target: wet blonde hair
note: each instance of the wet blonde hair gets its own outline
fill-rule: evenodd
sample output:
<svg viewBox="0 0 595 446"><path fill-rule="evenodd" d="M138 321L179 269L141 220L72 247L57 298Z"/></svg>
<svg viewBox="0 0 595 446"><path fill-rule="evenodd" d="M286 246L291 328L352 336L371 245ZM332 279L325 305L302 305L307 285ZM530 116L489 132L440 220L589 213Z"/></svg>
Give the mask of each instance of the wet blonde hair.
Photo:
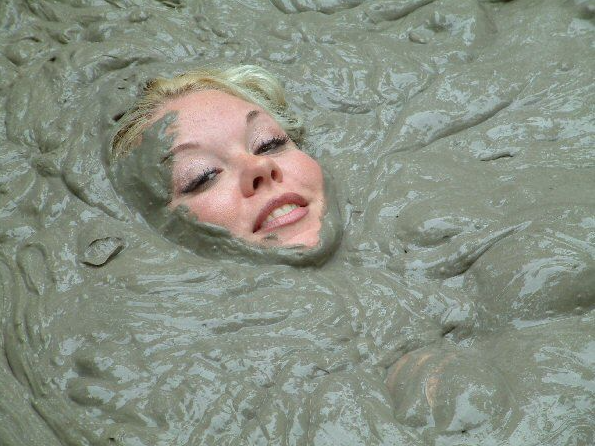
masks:
<svg viewBox="0 0 595 446"><path fill-rule="evenodd" d="M287 133L294 142L299 143L303 140L304 129L301 119L290 111L285 98L284 90L276 78L263 68L252 65L246 65L223 69L202 69L189 71L171 78L155 78L147 83L139 99L134 106L123 115L119 122L120 126L112 142L112 156L115 158L127 155L132 149L140 144L142 134L158 109L169 100L191 92L206 90L218 90L232 95L259 106L271 115Z"/></svg>

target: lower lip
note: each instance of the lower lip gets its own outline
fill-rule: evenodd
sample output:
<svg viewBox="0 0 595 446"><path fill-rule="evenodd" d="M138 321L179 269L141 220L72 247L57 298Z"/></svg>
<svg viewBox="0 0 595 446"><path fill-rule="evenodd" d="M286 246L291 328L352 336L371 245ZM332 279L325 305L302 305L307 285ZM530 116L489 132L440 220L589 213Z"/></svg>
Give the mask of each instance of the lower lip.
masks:
<svg viewBox="0 0 595 446"><path fill-rule="evenodd" d="M309 212L307 207L299 207L284 215L267 222L263 222L261 226L260 230L268 231L284 226L294 223L300 220L306 216Z"/></svg>

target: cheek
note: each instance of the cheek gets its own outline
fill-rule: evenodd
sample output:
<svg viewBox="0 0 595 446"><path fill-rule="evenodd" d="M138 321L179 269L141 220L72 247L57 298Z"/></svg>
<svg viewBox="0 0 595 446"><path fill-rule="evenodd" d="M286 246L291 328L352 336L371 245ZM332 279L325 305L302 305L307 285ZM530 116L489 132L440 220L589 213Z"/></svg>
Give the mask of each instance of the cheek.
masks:
<svg viewBox="0 0 595 446"><path fill-rule="evenodd" d="M201 222L212 223L230 229L232 232L238 228L240 219L238 219L238 198L233 196L233 194L230 190L223 187L217 187L198 195L189 201L187 205L192 213L196 215Z"/></svg>
<svg viewBox="0 0 595 446"><path fill-rule="evenodd" d="M302 152L297 152L286 159L283 166L284 180L288 180L316 193L323 191L323 175L320 165L312 158Z"/></svg>

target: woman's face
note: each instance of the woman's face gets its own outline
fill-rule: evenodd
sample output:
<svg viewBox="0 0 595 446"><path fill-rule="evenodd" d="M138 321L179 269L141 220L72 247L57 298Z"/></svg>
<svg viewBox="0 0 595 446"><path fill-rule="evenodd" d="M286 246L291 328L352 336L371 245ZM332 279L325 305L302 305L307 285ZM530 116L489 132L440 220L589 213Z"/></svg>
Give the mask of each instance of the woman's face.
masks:
<svg viewBox="0 0 595 446"><path fill-rule="evenodd" d="M324 205L323 174L317 162L299 149L274 119L258 106L221 91L207 90L190 93L168 101L157 113L156 120L170 112L177 112L177 120L168 130L175 134L173 145L173 177L171 209L183 204L201 221L225 227L234 235L252 243L268 246L302 245L312 247L318 244Z"/></svg>

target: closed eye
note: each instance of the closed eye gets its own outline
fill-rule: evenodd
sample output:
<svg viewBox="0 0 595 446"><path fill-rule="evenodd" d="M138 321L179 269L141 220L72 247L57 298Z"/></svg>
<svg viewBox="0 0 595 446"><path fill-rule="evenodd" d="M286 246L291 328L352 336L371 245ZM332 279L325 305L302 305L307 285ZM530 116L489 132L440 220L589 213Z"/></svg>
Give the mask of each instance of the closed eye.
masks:
<svg viewBox="0 0 595 446"><path fill-rule="evenodd" d="M206 169L199 175L191 181L181 189L181 193L185 194L197 191L206 188L215 178L222 170L215 168L209 168L211 169Z"/></svg>
<svg viewBox="0 0 595 446"><path fill-rule="evenodd" d="M274 152L284 148L285 145L289 142L289 138L286 134L282 136L276 136L260 144L254 152L255 155L266 153Z"/></svg>

